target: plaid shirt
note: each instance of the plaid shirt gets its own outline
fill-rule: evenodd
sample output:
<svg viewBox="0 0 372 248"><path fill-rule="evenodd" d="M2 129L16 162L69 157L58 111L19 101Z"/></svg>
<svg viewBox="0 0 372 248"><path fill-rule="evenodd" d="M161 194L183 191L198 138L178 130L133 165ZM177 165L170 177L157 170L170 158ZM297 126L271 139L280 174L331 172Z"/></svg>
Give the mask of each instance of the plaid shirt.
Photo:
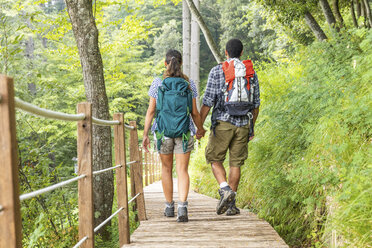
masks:
<svg viewBox="0 0 372 248"><path fill-rule="evenodd" d="M219 64L211 69L208 79L207 84L204 95L203 101L203 105L210 107L214 106L216 102L218 93L221 93L222 89L225 88L225 78L224 73L222 68L222 64ZM219 111L217 115L217 120L229 122L234 125L238 127L244 126L248 124L249 120L248 116L231 116L224 111ZM260 94L258 78L256 72L253 78L253 82L255 85L254 98L253 100L255 108L258 108L260 105Z"/></svg>
<svg viewBox="0 0 372 248"><path fill-rule="evenodd" d="M148 92L148 94L149 96L155 98L157 101L158 95L158 89L159 87L162 83L162 79L160 78L155 78L152 83ZM192 91L193 97L194 98L196 98L198 95L196 86L194 82L190 78L190 87ZM191 115L190 116L190 121L189 128L192 136L194 136L196 133L195 125L194 124ZM154 133L156 129L157 126L156 119L154 121L151 129L152 133Z"/></svg>

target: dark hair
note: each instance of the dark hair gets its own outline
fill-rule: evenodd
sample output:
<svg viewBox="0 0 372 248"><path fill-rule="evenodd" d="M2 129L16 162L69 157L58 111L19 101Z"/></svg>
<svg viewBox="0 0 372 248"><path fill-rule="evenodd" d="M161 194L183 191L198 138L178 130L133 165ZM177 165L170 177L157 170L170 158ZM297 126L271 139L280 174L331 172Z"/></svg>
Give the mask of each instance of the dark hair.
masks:
<svg viewBox="0 0 372 248"><path fill-rule="evenodd" d="M243 50L243 46L242 42L238 39L231 39L227 42L226 46L226 50L230 58L238 58L240 57Z"/></svg>
<svg viewBox="0 0 372 248"><path fill-rule="evenodd" d="M165 60L167 64L167 68L163 76L164 78L171 77L179 77L183 78L188 81L189 81L188 77L184 74L183 75L181 64L182 66L182 56L180 52L176 50L172 49L171 49L167 51Z"/></svg>

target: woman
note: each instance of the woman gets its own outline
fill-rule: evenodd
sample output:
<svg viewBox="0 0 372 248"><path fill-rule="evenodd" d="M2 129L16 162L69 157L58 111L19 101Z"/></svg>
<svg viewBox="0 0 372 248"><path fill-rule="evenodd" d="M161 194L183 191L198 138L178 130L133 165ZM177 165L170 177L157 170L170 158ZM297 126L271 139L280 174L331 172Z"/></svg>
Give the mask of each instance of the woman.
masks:
<svg viewBox="0 0 372 248"><path fill-rule="evenodd" d="M182 56L180 52L176 50L169 50L166 55L165 63L166 69L163 76L163 80L167 78L182 78L191 83L187 86L192 90L192 109L191 113L192 121L190 118L189 130L192 136L184 144L185 140L181 137L172 138L164 137L154 144L162 142L158 148L162 164L162 185L166 201L166 205L164 215L168 217L174 217L173 184L172 174L173 162L173 154L175 154L176 162L176 170L178 178L178 192L179 196L177 222L187 222L188 220L187 210L188 204L187 200L189 189L189 180L188 167L190 155L193 148L194 142L193 137L196 133L194 122L198 129L198 138L204 136L205 131L202 125L200 116L196 106L197 91L194 82L189 80L187 76L182 73ZM145 124L143 138L143 147L147 152L150 147L150 139L148 135L152 120L156 111L156 104L158 96L158 89L162 84L162 80L159 78L155 78L149 90L150 101L145 120ZM154 135L157 126L156 120L155 120L151 130Z"/></svg>

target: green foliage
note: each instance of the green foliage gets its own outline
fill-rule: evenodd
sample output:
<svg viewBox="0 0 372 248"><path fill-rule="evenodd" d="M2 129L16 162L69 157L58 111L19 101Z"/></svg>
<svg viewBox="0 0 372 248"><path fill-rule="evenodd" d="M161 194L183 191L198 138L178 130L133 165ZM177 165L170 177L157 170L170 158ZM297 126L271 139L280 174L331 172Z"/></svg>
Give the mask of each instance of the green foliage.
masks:
<svg viewBox="0 0 372 248"><path fill-rule="evenodd" d="M329 247L332 234L338 239L338 243L345 247L371 247L372 205L371 197L372 149L371 131L372 121L372 93L371 80L372 32L355 31L350 34L337 37L327 43L317 43L299 50L295 58L281 63L263 63L258 71L261 87L262 106L256 129L256 137L250 144L250 155L242 171L241 186L238 192L238 205L249 208L271 223L288 244L298 247ZM217 185L210 170L210 166L203 163L203 147L194 158L193 179L194 186L198 191L216 196Z"/></svg>
<svg viewBox="0 0 372 248"><path fill-rule="evenodd" d="M0 4L0 71L14 77L16 96L41 107L68 113L76 113L76 103L85 101L85 94L78 51L69 20L63 1L16 1L2 0ZM126 4L113 1L97 2L96 11L96 20L100 33L100 47L104 63L107 94L112 112L127 112L126 120L141 120L146 107L148 93L142 89L148 87L152 79L151 63L140 59L144 50L144 42L151 32L151 25L131 12ZM55 121L34 117L17 110L17 137L19 148L19 168L21 193L27 193L59 182L75 176L76 140L76 123ZM23 243L25 247L71 247L78 242L78 233L77 184L72 184L63 188L35 198L23 201L21 205L23 233ZM131 218L131 230L138 224L134 220L134 214L130 212ZM111 226L113 236L117 227Z"/></svg>
<svg viewBox="0 0 372 248"><path fill-rule="evenodd" d="M328 246L332 234L345 247L371 247L371 170L372 158L371 111L372 107L371 88L372 34L365 29L350 30L349 1L340 1L346 27L338 34L329 29L325 29L331 41L304 47L313 41L313 36L305 24L302 16L305 10L310 10L317 20L325 21L315 1L293 1L203 0L201 4L201 13L222 51L228 39L234 37L242 39L245 49L244 59L248 57L258 64L262 93L262 106L255 139L250 146L250 157L243 169L238 204L251 209L270 222L288 243L294 246ZM18 1L2 0L0 4L0 71L14 78L17 97L42 107L75 114L76 103L86 100L78 51L63 0ZM161 74L164 67L162 61L167 48L181 49L182 5L180 0L130 1L105 0L95 1L94 12L99 33L99 43L104 65L105 80L111 113L124 111L126 120L136 120L142 128L148 100L147 92L153 77ZM21 193L33 191L75 176L76 138L75 124L37 118L17 111L17 135L20 161L19 166ZM71 247L78 241L77 230L78 217L76 183L22 203L23 244L27 247ZM217 186L209 166L204 163L204 150L206 143L204 139L190 166L194 186L198 191L217 197ZM201 34L201 89L205 86L207 76L215 60ZM97 247L117 247L118 238L117 221L114 217L110 228L112 241L104 241L97 236ZM131 232L138 226L131 211Z"/></svg>

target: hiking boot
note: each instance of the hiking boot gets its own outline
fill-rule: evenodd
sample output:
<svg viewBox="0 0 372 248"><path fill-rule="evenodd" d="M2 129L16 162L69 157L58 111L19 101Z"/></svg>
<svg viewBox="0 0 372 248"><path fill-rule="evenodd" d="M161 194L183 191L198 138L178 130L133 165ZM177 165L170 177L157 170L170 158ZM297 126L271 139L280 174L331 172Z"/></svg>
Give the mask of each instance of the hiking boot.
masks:
<svg viewBox="0 0 372 248"><path fill-rule="evenodd" d="M164 212L164 216L169 217L173 217L175 216L174 211L175 210L174 207L174 201L173 201L170 203L166 202L166 206Z"/></svg>
<svg viewBox="0 0 372 248"><path fill-rule="evenodd" d="M222 214L226 212L230 205L235 199L235 192L233 192L229 186L225 186L227 187L221 188L218 191L220 195L220 200L217 205L216 210L216 211L218 215Z"/></svg>
<svg viewBox="0 0 372 248"><path fill-rule="evenodd" d="M237 215L241 213L240 212L239 208L236 207L235 200L234 200L230 205L227 211L226 210L226 215L229 216Z"/></svg>
<svg viewBox="0 0 372 248"><path fill-rule="evenodd" d="M187 206L188 208L188 203L187 201L183 203L179 203L178 205L178 209L177 222L188 222L188 213Z"/></svg>

